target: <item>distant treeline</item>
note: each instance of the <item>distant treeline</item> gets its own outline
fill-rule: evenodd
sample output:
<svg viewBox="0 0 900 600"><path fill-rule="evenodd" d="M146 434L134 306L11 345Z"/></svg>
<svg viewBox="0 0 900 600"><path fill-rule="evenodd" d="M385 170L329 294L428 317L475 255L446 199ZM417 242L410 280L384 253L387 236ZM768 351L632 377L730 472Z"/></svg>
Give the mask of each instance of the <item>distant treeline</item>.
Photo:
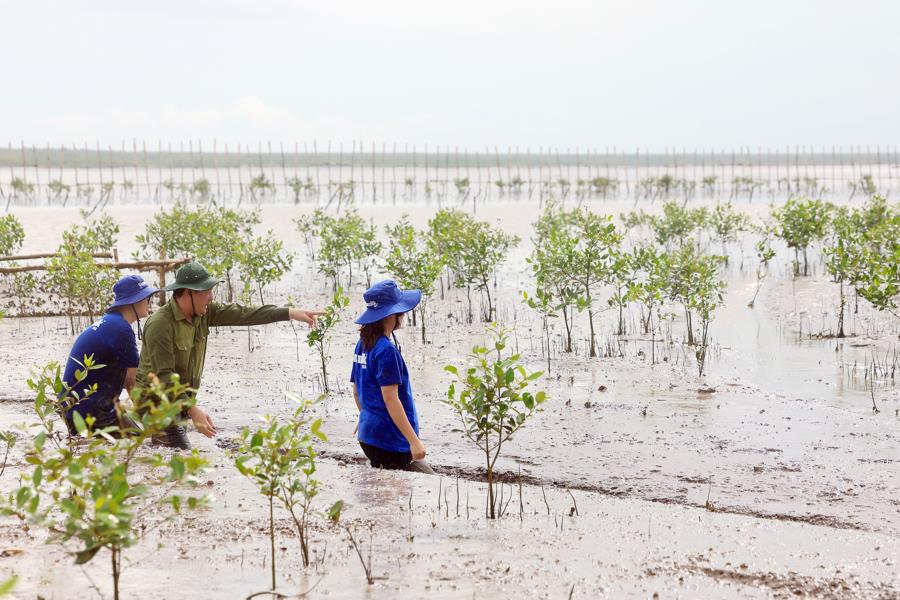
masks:
<svg viewBox="0 0 900 600"><path fill-rule="evenodd" d="M876 165L900 165L897 148L865 147L820 149L804 146L767 149L693 150L681 149L659 152L610 148L498 148L466 149L445 145L374 144L356 143L260 143L253 145L203 145L198 142L176 143L151 143L131 141L116 148L91 144L51 147L9 143L0 150L0 167L75 168L111 168L134 167L162 168L309 167L341 166L366 168L391 167L473 168L529 166L561 167L576 166L618 168L662 167L669 168L714 166L751 167L795 165L825 166Z"/></svg>

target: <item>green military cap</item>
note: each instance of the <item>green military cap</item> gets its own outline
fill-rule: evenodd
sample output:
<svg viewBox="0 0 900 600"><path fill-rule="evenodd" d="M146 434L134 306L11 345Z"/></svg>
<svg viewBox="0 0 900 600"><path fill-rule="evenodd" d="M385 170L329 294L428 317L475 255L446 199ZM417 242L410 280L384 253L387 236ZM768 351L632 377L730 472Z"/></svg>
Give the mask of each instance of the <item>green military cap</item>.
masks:
<svg viewBox="0 0 900 600"><path fill-rule="evenodd" d="M175 282L164 287L161 291L171 291L182 288L198 291L203 291L211 289L216 285L222 282L222 280L212 277L209 273L200 263L194 261L185 264L179 268L176 272Z"/></svg>

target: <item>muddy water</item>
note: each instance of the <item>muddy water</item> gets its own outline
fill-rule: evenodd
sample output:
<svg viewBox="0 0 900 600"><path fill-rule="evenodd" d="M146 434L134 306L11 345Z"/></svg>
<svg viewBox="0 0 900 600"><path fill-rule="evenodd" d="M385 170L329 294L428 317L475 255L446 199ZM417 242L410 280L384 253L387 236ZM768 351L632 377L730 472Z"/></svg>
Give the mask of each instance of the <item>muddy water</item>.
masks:
<svg viewBox="0 0 900 600"><path fill-rule="evenodd" d="M544 484L562 499L566 488L605 504L604 496L651 502L632 511L720 518L774 531L752 543L756 556L766 556L767 543L787 548L784 531L793 531L792 543L824 535L823 558L852 538L896 549L900 526L900 446L897 393L883 376L876 386L878 413L873 413L869 387L853 366L870 362L873 352L888 353L896 339L892 321L863 307L848 322L847 331L862 334L841 340L808 336L834 327L835 286L819 278L793 281L779 271L765 281L754 310L746 307L756 284L748 254L745 271L731 268L727 301L711 327L714 347L706 378L697 378L692 349L682 344L683 322L676 317L670 340L656 341L657 364L651 364L650 341L633 334L614 341L612 314L601 313L599 338L624 355L590 360L586 355L586 323L578 323L575 356L561 354L561 325L553 331L550 374L542 381L550 398L545 410L516 436L498 467L511 478ZM285 414L292 408L279 391L284 387L310 397L319 391L317 360L303 344L298 362L294 332L285 323L251 329L249 339L247 329L219 330L211 337L201 402L210 408L221 434L216 443L194 436L197 446L220 458L242 427L263 413ZM482 335L480 326L464 324L465 293L453 290L429 318L429 344L421 345L417 332L404 331L400 341L411 371L430 461L449 478L477 476L484 460L452 431L456 420L440 402L448 384L442 365L457 362ZM0 359L14 365L0 373L0 427L28 418L26 377L30 366L63 359L72 339L62 319L7 319L0 323ZM684 555L675 560L656 558L656 576L629 570L596 584L599 589L645 594L649 589L635 577L673 583L674 574L698 585L682 595L691 596L709 580L743 596L746 585L771 596L786 570L771 565L762 571L698 563ZM347 323L332 341L329 371L336 391L320 405L330 437L324 462L351 462L360 455L354 440L355 409L346 382L355 330ZM545 368L539 321L516 301L517 290L528 285L526 241L502 270L498 282L500 320L516 324L515 344L534 369ZM51 249L75 211L23 209L16 212L27 228L26 252ZM311 267L301 260L296 272L272 290L278 300L292 294L310 306L324 303L328 293ZM435 560L464 540L473 561L500 541L460 525L437 535ZM478 217L496 221L526 240L538 207L498 205L479 209ZM300 253L304 252L289 220L301 212L293 207L265 207L263 222ZM120 252L127 255L151 208L110 208L122 227ZM470 597L477 585L449 588L432 572L407 575L446 591L445 597ZM641 551L678 548L678 535L640 543ZM369 478L379 491L386 477L350 464L354 479ZM405 207L414 223L423 224L434 208ZM380 224L394 217L382 211L363 208L362 214ZM360 285L355 286L351 313L360 309ZM737 545L743 535L721 533L726 542ZM598 561L613 571L618 555ZM490 581L503 581L502 575L480 570ZM776 260L782 272L789 256L784 251ZM612 512L612 521L639 519ZM585 549L574 542L568 547L575 555ZM630 205L612 205L613 212L630 209ZM369 504L363 490L357 504ZM216 490L230 499L231 489Z"/></svg>

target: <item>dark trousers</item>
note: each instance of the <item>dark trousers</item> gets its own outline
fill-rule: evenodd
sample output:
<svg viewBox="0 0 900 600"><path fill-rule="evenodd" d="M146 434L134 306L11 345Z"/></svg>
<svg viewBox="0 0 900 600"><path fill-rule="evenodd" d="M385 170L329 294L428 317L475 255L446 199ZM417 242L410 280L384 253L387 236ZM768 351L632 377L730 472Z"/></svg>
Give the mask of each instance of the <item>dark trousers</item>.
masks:
<svg viewBox="0 0 900 600"><path fill-rule="evenodd" d="M371 467L394 470L401 470L419 472L430 474L434 474L434 471L423 461L413 461L411 452L395 452L382 449L359 441L359 443L365 455L369 459Z"/></svg>
<svg viewBox="0 0 900 600"><path fill-rule="evenodd" d="M110 427L116 427L117 429L108 433L114 438L120 438L124 435L136 432L140 429L136 423L126 415L121 415L121 422L116 414L106 414L99 417L95 417L95 421L91 430L96 431ZM70 436L76 436L78 434L71 417L71 412L63 417Z"/></svg>

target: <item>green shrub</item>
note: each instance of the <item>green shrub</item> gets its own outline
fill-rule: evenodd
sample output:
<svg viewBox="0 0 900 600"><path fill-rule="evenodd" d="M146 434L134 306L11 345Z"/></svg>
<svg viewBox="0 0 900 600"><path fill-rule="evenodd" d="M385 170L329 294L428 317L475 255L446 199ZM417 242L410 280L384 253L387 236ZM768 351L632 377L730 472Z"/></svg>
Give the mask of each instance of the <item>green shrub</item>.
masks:
<svg viewBox="0 0 900 600"><path fill-rule="evenodd" d="M14 214L10 213L0 218L0 255L8 255L12 254L20 249L25 239L25 233L21 223Z"/></svg>
<svg viewBox="0 0 900 600"><path fill-rule="evenodd" d="M276 563L274 521L274 504L276 499L290 514L300 542L301 557L305 568L309 563L309 544L308 519L311 513L312 502L319 492L319 481L314 477L316 470L314 439L328 441L321 429L321 419L314 419L308 414L313 402L304 399L290 418L283 421L271 416L264 417L264 426L254 431L245 426L241 433L241 441L234 458L236 466L240 473L255 483L268 502L269 516L269 533L271 552L271 589L276 590Z"/></svg>
<svg viewBox="0 0 900 600"><path fill-rule="evenodd" d="M493 342L490 347L475 346L469 356L470 364L460 367L449 365L444 368L457 379L449 386L447 398L443 402L456 412L460 419L462 429L457 430L477 446L484 456L488 489L486 516L492 519L502 515L502 507L498 506L495 490L494 469L504 445L527 421L547 398L544 391L533 393L527 389L541 376L541 372L529 372L522 366L520 354L505 355L508 339L508 330L493 324L489 329Z"/></svg>
<svg viewBox="0 0 900 600"><path fill-rule="evenodd" d="M388 243L383 265L386 269L403 289L419 289L422 293L422 299L417 309L413 311L413 324L415 327L417 314L420 322L422 343L426 342L426 308L436 289L436 283L444 266L440 255L430 251L428 247L428 238L424 232L417 232L404 215L398 223L385 227Z"/></svg>
<svg viewBox="0 0 900 600"><path fill-rule="evenodd" d="M167 457L157 453L139 452L150 439L177 421L191 401L169 400L182 397L187 388L179 384L176 375L168 389L155 382L142 394L134 393L131 405L118 405L119 412L140 425L137 429L131 428L119 439L111 435L122 430L117 426L94 430L92 417L83 420L76 411L73 421L82 442L76 452L69 446L56 443L53 430L43 429L35 436L26 458L31 471L22 473L19 487L0 500L0 514L16 517L34 527L45 528L50 534L49 542L64 545L75 542L79 549L74 555L76 564L88 563L103 549L110 551L113 598L120 599L119 585L123 551L139 542L151 516L154 526L170 520L184 508L199 508L208 502L206 495L186 496L173 492L176 486L193 486L207 463L196 450L187 455L177 453ZM58 365L48 365L29 385L37 394L35 407L41 419L61 409L72 391L61 381Z"/></svg>
<svg viewBox="0 0 900 600"><path fill-rule="evenodd" d="M798 253L802 251L803 255L803 276L808 275L808 248L811 243L822 240L827 235L832 213L834 208L832 204L818 200L792 198L787 201L783 207L772 210L772 216L776 222L775 235L785 241L788 247L795 249L794 273L800 275Z"/></svg>

